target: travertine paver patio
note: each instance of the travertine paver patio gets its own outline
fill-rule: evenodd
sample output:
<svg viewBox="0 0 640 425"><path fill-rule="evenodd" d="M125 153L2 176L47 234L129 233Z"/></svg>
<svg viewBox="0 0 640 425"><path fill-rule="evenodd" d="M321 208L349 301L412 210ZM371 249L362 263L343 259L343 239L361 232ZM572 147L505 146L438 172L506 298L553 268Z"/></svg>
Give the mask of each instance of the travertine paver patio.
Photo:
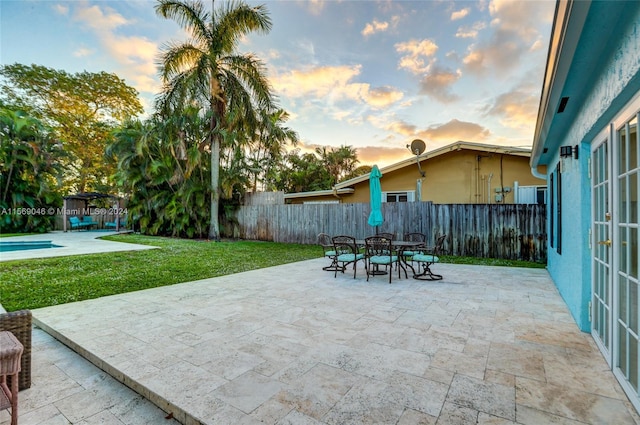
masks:
<svg viewBox="0 0 640 425"><path fill-rule="evenodd" d="M556 424L639 424L638 418L589 335L578 330L545 270L437 264L445 279L439 283L395 279L390 286L383 275L366 282L362 269L356 278L321 271L324 260L313 260L267 269L53 307L33 311L36 321L46 330L167 411L182 423L225 424L279 423L284 424ZM20 393L24 416L44 403L37 380L33 388ZM84 419L78 409L78 423Z"/></svg>

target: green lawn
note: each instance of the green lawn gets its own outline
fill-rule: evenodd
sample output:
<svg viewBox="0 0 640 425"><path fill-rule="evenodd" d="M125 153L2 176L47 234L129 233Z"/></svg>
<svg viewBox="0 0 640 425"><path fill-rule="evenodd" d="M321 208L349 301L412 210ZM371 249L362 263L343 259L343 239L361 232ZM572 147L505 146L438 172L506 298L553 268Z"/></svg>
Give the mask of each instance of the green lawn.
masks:
<svg viewBox="0 0 640 425"><path fill-rule="evenodd" d="M140 236L136 235L118 235L104 238L109 240L159 246L159 249L13 261L0 263L0 302L6 310L31 309L121 293L224 275L319 257L321 253L319 246L246 241L236 242L211 242Z"/></svg>
<svg viewBox="0 0 640 425"><path fill-rule="evenodd" d="M319 257L322 249L315 245L305 245L248 241L212 242L153 237L128 234L104 237L109 240L157 246L161 249L13 261L0 263L0 304L9 311L21 309L32 309L150 288L224 275ZM535 263L445 256L442 261L471 264L545 267Z"/></svg>

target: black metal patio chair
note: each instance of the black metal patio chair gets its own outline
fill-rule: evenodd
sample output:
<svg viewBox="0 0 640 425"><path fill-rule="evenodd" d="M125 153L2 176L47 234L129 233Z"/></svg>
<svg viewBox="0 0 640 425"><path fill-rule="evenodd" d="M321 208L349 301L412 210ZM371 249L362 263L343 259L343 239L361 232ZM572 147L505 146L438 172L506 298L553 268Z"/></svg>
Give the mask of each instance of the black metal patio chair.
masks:
<svg viewBox="0 0 640 425"><path fill-rule="evenodd" d="M413 262L417 262L422 269L421 272L414 274L414 279L425 280L442 280L443 276L432 272L430 268L432 265L439 262L439 255L441 255L446 235L441 235L436 240L435 246L430 250L425 250L424 253L415 255L411 258Z"/></svg>
<svg viewBox="0 0 640 425"><path fill-rule="evenodd" d="M337 277L337 271L341 271L343 274L348 264L353 264L354 278L355 279L357 271L357 262L365 259L364 253L360 253L359 248L356 243L356 239L350 236L342 235L333 237L332 241L335 253L336 254L335 259L336 266L334 272L334 277Z"/></svg>
<svg viewBox="0 0 640 425"><path fill-rule="evenodd" d="M398 257L394 252L392 240L388 238L380 236L372 236L365 238L365 245L366 253L365 265L367 272L367 281L369 280L369 276L379 274L378 269L380 265L389 266L389 283L391 283L391 278L393 265L395 264L398 271L398 278L400 278L400 269L398 266Z"/></svg>

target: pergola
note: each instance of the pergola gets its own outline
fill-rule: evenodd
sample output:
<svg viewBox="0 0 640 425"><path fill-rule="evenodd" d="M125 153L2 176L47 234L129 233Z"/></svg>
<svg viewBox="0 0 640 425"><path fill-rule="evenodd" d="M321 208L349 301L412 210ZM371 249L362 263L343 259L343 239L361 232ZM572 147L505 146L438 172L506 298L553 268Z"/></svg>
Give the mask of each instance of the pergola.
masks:
<svg viewBox="0 0 640 425"><path fill-rule="evenodd" d="M90 202L97 199L103 199L110 198L116 200L115 216L116 231L119 231L120 223L120 219L119 215L120 209L120 198L114 195L95 192L87 192L64 196L63 199L63 229L65 233L67 230L67 219L69 210L68 205L68 200L77 200L84 201L83 215L90 214Z"/></svg>

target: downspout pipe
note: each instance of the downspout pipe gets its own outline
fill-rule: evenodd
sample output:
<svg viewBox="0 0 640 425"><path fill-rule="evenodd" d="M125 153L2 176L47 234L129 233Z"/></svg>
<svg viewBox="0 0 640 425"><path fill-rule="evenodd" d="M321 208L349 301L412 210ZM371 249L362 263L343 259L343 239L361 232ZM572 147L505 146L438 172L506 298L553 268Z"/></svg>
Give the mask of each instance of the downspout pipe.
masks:
<svg viewBox="0 0 640 425"><path fill-rule="evenodd" d="M547 175L545 174L540 173L537 169L537 167L533 167L532 165L531 170L531 174L535 177L546 181L547 179Z"/></svg>
<svg viewBox="0 0 640 425"><path fill-rule="evenodd" d="M333 191L332 195L339 200L339 203L342 203L342 200L340 196L337 191L337 188L335 186L331 189L333 189Z"/></svg>

